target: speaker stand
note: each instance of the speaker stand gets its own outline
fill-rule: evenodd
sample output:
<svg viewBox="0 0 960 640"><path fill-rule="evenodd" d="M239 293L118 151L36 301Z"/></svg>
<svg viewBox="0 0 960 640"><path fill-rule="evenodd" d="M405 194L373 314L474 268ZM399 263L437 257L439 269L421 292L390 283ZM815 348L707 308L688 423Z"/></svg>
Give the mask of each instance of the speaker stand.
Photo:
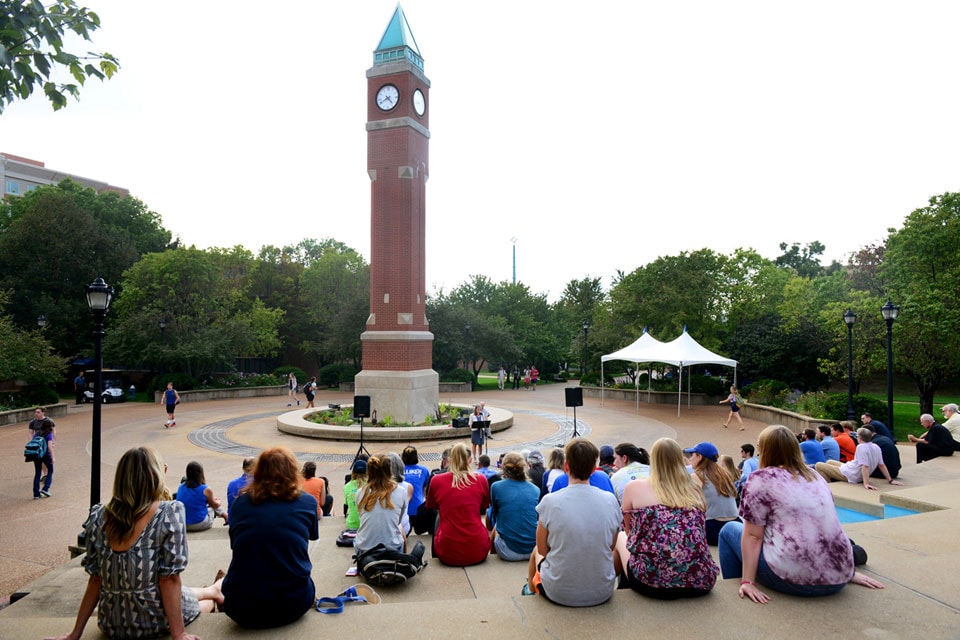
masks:
<svg viewBox="0 0 960 640"><path fill-rule="evenodd" d="M366 455L367 458L371 457L371 455L364 445L364 430L363 417L360 417L360 443L356 454L355 455L353 462L360 458L361 454Z"/></svg>
<svg viewBox="0 0 960 640"><path fill-rule="evenodd" d="M573 436L571 437L576 438L580 437L578 432L576 414L576 405L575 407L574 405L573 410L574 423Z"/></svg>

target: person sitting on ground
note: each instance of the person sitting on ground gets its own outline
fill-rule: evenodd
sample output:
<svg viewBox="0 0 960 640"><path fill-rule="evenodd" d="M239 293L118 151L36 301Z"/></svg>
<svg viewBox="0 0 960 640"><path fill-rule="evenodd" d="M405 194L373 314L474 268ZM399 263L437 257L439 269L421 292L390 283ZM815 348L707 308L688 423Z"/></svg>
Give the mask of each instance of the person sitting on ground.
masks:
<svg viewBox="0 0 960 640"><path fill-rule="evenodd" d="M612 476L616 469L614 463L614 459L615 453L614 448L610 445L604 445L600 447L600 455L598 468L609 476Z"/></svg>
<svg viewBox="0 0 960 640"><path fill-rule="evenodd" d="M448 448L442 451L441 455L441 459L439 468L433 469L430 473L431 477L438 474L449 472L449 463L450 449Z"/></svg>
<svg viewBox="0 0 960 640"><path fill-rule="evenodd" d="M589 483L593 486L616 495L609 475L598 467L591 474L589 478ZM552 492L557 492L569 486L570 482L569 473L564 473L554 481Z"/></svg>
<svg viewBox="0 0 960 640"><path fill-rule="evenodd" d="M960 412L960 407L954 403L950 403L942 406L942 412L946 419L942 426L950 432L954 442L954 451L960 451Z"/></svg>
<svg viewBox="0 0 960 640"><path fill-rule="evenodd" d="M367 463L366 459L358 458L352 463L350 480L345 485L343 490L344 498L344 506L346 518L346 526L348 530L358 530L360 523L360 518L356 503L356 492L366 483Z"/></svg>
<svg viewBox="0 0 960 640"><path fill-rule="evenodd" d="M817 463L826 462L824 454L824 449L820 442L817 441L817 432L811 428L806 428L801 432L799 445L806 464L809 466L814 467Z"/></svg>
<svg viewBox="0 0 960 640"><path fill-rule="evenodd" d="M328 498L332 506L332 496L328 495L325 480L316 476L316 463L313 461L308 461L303 464L301 471L302 476L301 489L306 493L314 497L318 504L318 509L317 514L319 519L323 517L323 508L327 504Z"/></svg>
<svg viewBox="0 0 960 640"><path fill-rule="evenodd" d="M540 498L552 491L556 480L564 474L564 459L563 448L555 447L548 452L546 464L546 470L542 478L540 489Z"/></svg>
<svg viewBox="0 0 960 640"><path fill-rule="evenodd" d="M642 448L637 447L631 443L620 443L614 449L614 466L616 470L611 477L611 482L618 500L622 501L623 492L627 483L637 479L648 478L650 474L650 460L648 452Z"/></svg>
<svg viewBox="0 0 960 640"><path fill-rule="evenodd" d="M649 479L630 481L624 489L622 505L624 531L618 535L617 548L620 563L624 570L620 585L626 584L641 594L658 599L673 599L706 595L714 586L719 570L710 553L705 534L705 501L702 493L686 470L680 446L673 439L661 438L652 446L653 460Z"/></svg>
<svg viewBox="0 0 960 640"><path fill-rule="evenodd" d="M392 477L399 487L405 491L406 495L406 507L401 516L400 527L404 537L408 536L411 530L411 523L409 513L409 503L413 496L414 492L414 488L410 483L405 480L405 466L400 455L394 452L390 452L385 455L390 459Z"/></svg>
<svg viewBox="0 0 960 640"><path fill-rule="evenodd" d="M737 492L732 479L717 463L720 454L711 442L702 442L683 452L690 455L690 462L694 469L694 479L703 491L706 506L705 521L706 540L710 546L716 545L720 529L728 522L738 519Z"/></svg>
<svg viewBox="0 0 960 640"><path fill-rule="evenodd" d="M886 480L893 485L902 485L903 483L893 479L884 464L880 448L872 442L873 432L865 427L861 427L858 433L859 444L856 449L854 459L846 463L839 463L834 461L818 463L815 467L816 471L828 482L837 481L846 481L852 483L862 482L864 487L869 490L876 490L876 487L869 483L870 474L876 469L880 470Z"/></svg>
<svg viewBox="0 0 960 640"><path fill-rule="evenodd" d="M589 484L599 458L599 450L591 441L581 438L570 440L565 447L565 468L571 484L564 489L552 492L542 499L537 508L539 519L536 536L537 546L531 555L528 567L528 581L523 594L536 593L557 604L573 607L595 606L609 600L616 588L616 578L623 570L615 553L618 533L623 519L619 504L614 494L597 488Z"/></svg>
<svg viewBox="0 0 960 640"><path fill-rule="evenodd" d="M874 419L873 418L871 412L864 412L861 416L861 421L862 425L871 428L875 434L884 436L895 442L896 442L894 435L888 426L884 423Z"/></svg>
<svg viewBox="0 0 960 640"><path fill-rule="evenodd" d="M186 528L188 532L202 531L211 528L214 517L221 517L224 521L224 526L228 525L228 513L221 505L221 501L214 495L213 491L205 482L204 470L200 462L192 461L187 464L185 479L178 489L176 496L177 500L184 504L186 516Z"/></svg>
<svg viewBox="0 0 960 640"><path fill-rule="evenodd" d="M298 619L314 605L316 598L308 547L309 541L318 539L317 503L314 497L301 491L297 461L292 452L281 446L262 451L255 464L253 481L237 498L230 523L231 562L222 586L225 613L241 627L257 629L272 628L288 624Z"/></svg>
<svg viewBox="0 0 960 640"><path fill-rule="evenodd" d="M527 464L527 476L531 483L539 488L543 486L543 478L546 472L544 464L544 458L542 454L539 450L531 450L525 457Z"/></svg>
<svg viewBox="0 0 960 640"><path fill-rule="evenodd" d="M804 597L834 594L850 582L871 588L884 588L881 583L855 571L853 547L840 525L834 505L833 495L825 482L804 463L797 439L791 430L781 424L764 428L759 437L760 469L752 474L744 490L741 505L742 522L730 522L720 531L719 560L723 579L740 578L739 596L761 604L769 602L769 596L758 588L758 583L780 592Z"/></svg>
<svg viewBox="0 0 960 640"><path fill-rule="evenodd" d="M740 476L735 482L735 487L740 495L744 486L750 474L759 468L759 460L755 455L755 448L753 444L747 443L743 443L740 449L741 461L740 466Z"/></svg>
<svg viewBox="0 0 960 640"><path fill-rule="evenodd" d="M227 492L227 508L228 512L240 491L249 484L252 479L252 467L256 458L248 456L243 459L242 464L242 475L228 483Z"/></svg>
<svg viewBox="0 0 960 640"><path fill-rule="evenodd" d="M853 460L856 450L856 444L852 438L847 434L842 423L835 423L831 425L831 435L836 442L839 448L839 462L847 462Z"/></svg>
<svg viewBox="0 0 960 640"><path fill-rule="evenodd" d="M469 470L470 454L465 444L457 443L450 450L450 473L438 474L432 478L426 502L428 508L438 510L439 522L433 540L432 555L444 564L452 566L470 566L484 561L490 550L490 539L486 528L481 520L481 514L488 508L490 501L489 487L486 477Z"/></svg>
<svg viewBox="0 0 960 640"><path fill-rule="evenodd" d="M412 531L418 534L427 533L432 535L435 525L436 513L425 506L425 498L431 477L429 470L419 463L419 457L417 449L413 446L408 446L403 449L401 456L404 465L404 478L413 488L413 494L409 500L408 513Z"/></svg>
<svg viewBox="0 0 960 640"><path fill-rule="evenodd" d="M840 462L840 450L839 445L832 436L832 429L826 425L817 426L818 432L817 436L823 450L825 461L835 460Z"/></svg>
<svg viewBox="0 0 960 640"><path fill-rule="evenodd" d="M888 437L875 433L871 441L879 447L881 451L883 463L886 467L891 478L897 478L902 467L899 451L895 443ZM878 467L869 475L873 478L883 478L882 470ZM872 430L870 424L864 427Z"/></svg>
<svg viewBox="0 0 960 640"><path fill-rule="evenodd" d="M732 456L725 454L719 456L718 465L725 471L726 471L731 480L735 484L740 477L740 472L733 460Z"/></svg>
<svg viewBox="0 0 960 640"><path fill-rule="evenodd" d="M97 504L84 524L86 551L81 564L89 576L73 630L56 640L74 640L81 637L87 622L96 608L99 629L109 638L151 637L168 634L175 640L198 640L197 636L185 633L185 628L202 613L211 613L223 600L220 577L210 586L197 589L182 586L180 574L187 566L187 541L184 508L181 502L161 500L164 487L163 465L155 451L143 446L126 451L117 464L113 487L113 495L106 505Z"/></svg>
<svg viewBox="0 0 960 640"><path fill-rule="evenodd" d="M392 465L388 456L374 455L367 460L367 482L357 491L356 500L360 523L354 543L355 551L358 556L382 543L389 550L405 552L406 538L401 528L401 520L407 509L408 496L406 487L400 486L393 478Z"/></svg>
<svg viewBox="0 0 960 640"><path fill-rule="evenodd" d="M499 475L496 469L490 467L491 461L489 456L484 454L484 455L479 456L477 472L487 478L488 484L494 481L494 478L499 479Z"/></svg>
<svg viewBox="0 0 960 640"><path fill-rule="evenodd" d="M857 430L859 426L855 421L851 420L844 420L839 422L844 429L844 433L854 442L854 445L858 444L858 437Z"/></svg>
<svg viewBox="0 0 960 640"><path fill-rule="evenodd" d="M923 414L919 419L926 432L923 436L918 438L912 434L908 435L909 441L916 444L916 460L917 464L939 457L953 456L954 449L954 440L947 429L935 421L931 414Z"/></svg>
<svg viewBox="0 0 960 640"><path fill-rule="evenodd" d="M535 547L538 515L536 509L540 497L536 487L526 480L525 471L526 463L519 453L511 452L504 456L501 466L502 480L490 486L491 502L490 515L488 519L492 549L504 561L526 561Z"/></svg>

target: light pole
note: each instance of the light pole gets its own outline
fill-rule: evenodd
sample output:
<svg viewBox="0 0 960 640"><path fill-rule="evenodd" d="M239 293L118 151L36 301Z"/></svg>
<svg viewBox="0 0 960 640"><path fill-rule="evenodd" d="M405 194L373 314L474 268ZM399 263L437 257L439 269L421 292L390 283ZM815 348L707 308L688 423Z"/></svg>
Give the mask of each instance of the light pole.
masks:
<svg viewBox="0 0 960 640"><path fill-rule="evenodd" d="M101 275L91 284L85 286L85 293L88 306L93 314L95 322L94 334L95 340L95 371L92 426L90 504L91 508L100 502L101 435L102 377L102 341L104 333L104 320L109 308L114 292L113 288L105 283Z"/></svg>
<svg viewBox="0 0 960 640"><path fill-rule="evenodd" d="M470 370L468 363L470 355L470 330L471 326L469 322L464 324L465 334L465 350L464 361L465 369Z"/></svg>
<svg viewBox="0 0 960 640"><path fill-rule="evenodd" d="M43 329L47 323L47 320L44 314L42 314L38 316L37 320L37 324L40 329Z"/></svg>
<svg viewBox="0 0 960 640"><path fill-rule="evenodd" d="M166 323L165 317L161 316L159 321L160 335L160 342L161 350L160 357L159 376L161 387L160 385L161 392L165 387L163 363L164 353L164 338Z"/></svg>
<svg viewBox="0 0 960 640"><path fill-rule="evenodd" d="M856 420L856 415L853 403L853 391L854 387L853 372L852 335L852 328L857 316L849 308L843 315L843 319L847 326L848 330L848 399L846 417L847 420Z"/></svg>
<svg viewBox="0 0 960 640"><path fill-rule="evenodd" d="M887 398L888 402L887 421L887 425L892 434L894 427L893 392L893 365L892 342L892 327L899 314L899 307L895 305L889 299L881 308L881 313L887 325Z"/></svg>
<svg viewBox="0 0 960 640"><path fill-rule="evenodd" d="M582 328L584 335L583 358L581 369L581 381L587 372L588 350L588 333L590 325L588 321L584 320L582 324Z"/></svg>
<svg viewBox="0 0 960 640"><path fill-rule="evenodd" d="M512 282L515 286L516 282L516 246L517 238L512 236L511 241L513 246L512 249L512 258L513 260L512 265L513 269L512 274Z"/></svg>

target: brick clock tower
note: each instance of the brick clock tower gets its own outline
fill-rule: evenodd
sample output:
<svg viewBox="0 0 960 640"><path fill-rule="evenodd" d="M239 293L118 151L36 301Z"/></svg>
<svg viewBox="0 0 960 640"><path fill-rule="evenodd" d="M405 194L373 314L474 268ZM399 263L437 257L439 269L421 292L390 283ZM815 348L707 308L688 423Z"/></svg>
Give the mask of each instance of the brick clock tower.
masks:
<svg viewBox="0 0 960 640"><path fill-rule="evenodd" d="M423 59L399 4L374 54L374 65L366 73L368 84L367 107L368 170L371 186L371 254L370 313L362 336L362 370L355 378L356 394L370 396L372 408L380 421L389 415L396 422L422 422L427 415L434 415L439 401L439 376L432 368L432 335L425 315L425 188L428 172L429 117L430 113L429 82L423 72Z"/></svg>

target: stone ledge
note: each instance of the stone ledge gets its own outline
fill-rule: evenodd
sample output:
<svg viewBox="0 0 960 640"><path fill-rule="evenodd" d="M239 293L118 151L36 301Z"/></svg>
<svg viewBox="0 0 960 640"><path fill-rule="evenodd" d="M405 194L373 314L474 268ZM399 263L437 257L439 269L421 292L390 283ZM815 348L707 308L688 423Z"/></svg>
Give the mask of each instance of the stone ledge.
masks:
<svg viewBox="0 0 960 640"><path fill-rule="evenodd" d="M288 389L284 384L276 386L244 387L207 389L184 391L177 391L182 402L193 402L256 397L279 396L285 395ZM162 400L162 392L154 392L154 402L159 404Z"/></svg>
<svg viewBox="0 0 960 640"><path fill-rule="evenodd" d="M28 422L34 418L34 413L35 407L30 407L0 412L0 426L15 424L23 422ZM65 402L52 405L45 405L44 407L47 417L55 418L67 415L68 406Z"/></svg>

